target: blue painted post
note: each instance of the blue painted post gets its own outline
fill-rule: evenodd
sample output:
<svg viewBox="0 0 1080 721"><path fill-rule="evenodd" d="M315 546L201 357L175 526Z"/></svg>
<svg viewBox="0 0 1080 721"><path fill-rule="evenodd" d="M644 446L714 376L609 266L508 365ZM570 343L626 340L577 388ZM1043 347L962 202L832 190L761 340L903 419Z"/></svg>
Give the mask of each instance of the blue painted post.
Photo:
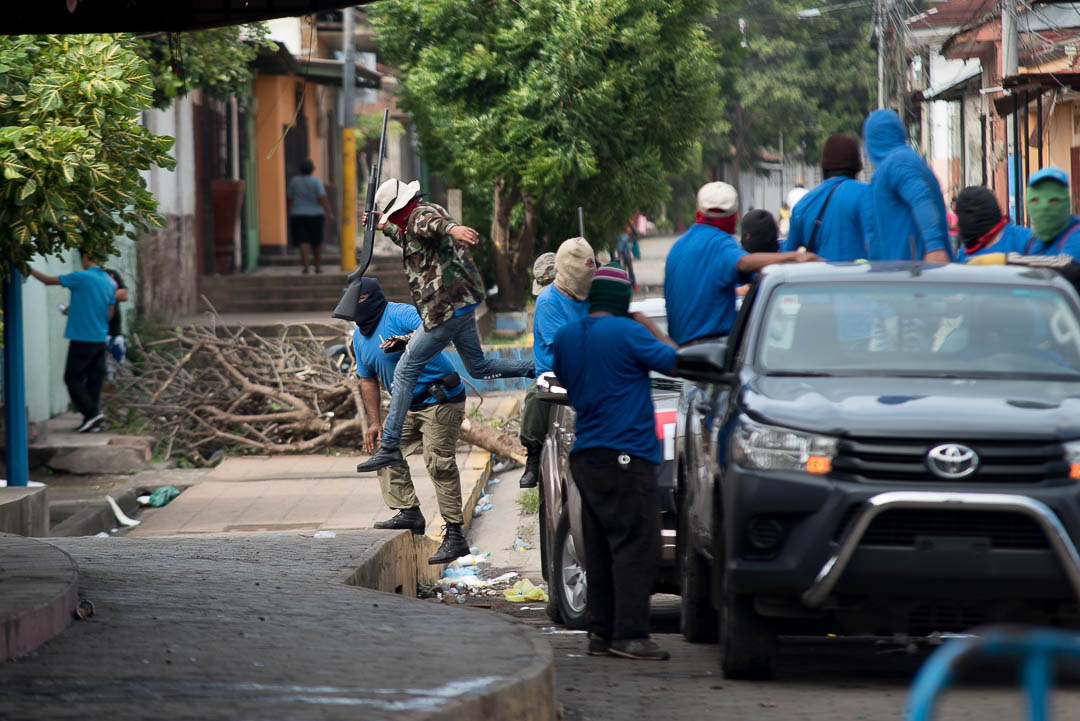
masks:
<svg viewBox="0 0 1080 721"><path fill-rule="evenodd" d="M2 281L3 322L3 372L5 411L5 457L7 482L9 486L26 486L28 481L28 463L24 364L23 353L22 291L23 275L16 269L11 269L11 274Z"/></svg>

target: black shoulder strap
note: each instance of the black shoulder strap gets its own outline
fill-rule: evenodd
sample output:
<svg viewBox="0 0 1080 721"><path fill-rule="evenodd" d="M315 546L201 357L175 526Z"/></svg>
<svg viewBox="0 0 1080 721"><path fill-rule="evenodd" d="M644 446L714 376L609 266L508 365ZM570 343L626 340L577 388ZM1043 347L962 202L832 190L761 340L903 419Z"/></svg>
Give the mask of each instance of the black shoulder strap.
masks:
<svg viewBox="0 0 1080 721"><path fill-rule="evenodd" d="M833 195L840 185L847 179L846 178L834 185L828 194L824 203L816 218L812 227L811 233L807 243L806 250L810 252L816 252L815 243L816 236L819 228L822 223L822 219L826 209Z"/></svg>

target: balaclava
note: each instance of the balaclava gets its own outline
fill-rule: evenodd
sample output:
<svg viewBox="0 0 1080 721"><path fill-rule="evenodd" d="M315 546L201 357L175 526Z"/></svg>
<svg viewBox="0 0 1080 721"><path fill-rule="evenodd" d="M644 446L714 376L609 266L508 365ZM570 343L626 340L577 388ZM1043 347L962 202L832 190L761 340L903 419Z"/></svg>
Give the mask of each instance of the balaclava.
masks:
<svg viewBox="0 0 1080 721"><path fill-rule="evenodd" d="M588 294L589 308L590 312L608 312L616 316L629 316L628 310L633 290L628 274L616 263L612 263L597 270L590 284Z"/></svg>
<svg viewBox="0 0 1080 721"><path fill-rule="evenodd" d="M1000 230L999 226L1004 219L994 194L988 188L981 186L971 186L963 189L956 197L955 204L958 233L965 246L970 249L978 245L993 230Z"/></svg>
<svg viewBox="0 0 1080 721"><path fill-rule="evenodd" d="M369 296L363 301L357 303L354 315L354 319L361 334L365 337L370 337L375 331L380 321L388 301L377 280L369 277L362 277L360 294Z"/></svg>
<svg viewBox="0 0 1080 721"><path fill-rule="evenodd" d="M557 250L555 262L555 285L561 290L577 300L585 300L590 291L590 282L595 271L595 259L593 250L588 242L584 238L578 237L565 240Z"/></svg>
<svg viewBox="0 0 1080 721"><path fill-rule="evenodd" d="M1033 230L1040 241L1049 242L1058 236L1068 225L1071 215L1069 192L1068 187L1054 179L1046 178L1028 187L1026 206Z"/></svg>
<svg viewBox="0 0 1080 721"><path fill-rule="evenodd" d="M827 174L839 174L854 177L862 170L862 162L858 140L848 135L842 134L832 134L826 141L821 152L821 168Z"/></svg>

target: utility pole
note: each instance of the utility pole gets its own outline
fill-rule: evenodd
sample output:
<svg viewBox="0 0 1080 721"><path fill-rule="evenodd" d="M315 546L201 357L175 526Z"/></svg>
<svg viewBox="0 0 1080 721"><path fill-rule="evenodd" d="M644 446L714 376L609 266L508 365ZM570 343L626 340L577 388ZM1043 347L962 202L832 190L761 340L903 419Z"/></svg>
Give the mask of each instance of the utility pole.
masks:
<svg viewBox="0 0 1080 721"><path fill-rule="evenodd" d="M876 38L877 50L877 109L885 108L884 36L883 26L884 20L884 0L875 0L875 26L874 30Z"/></svg>
<svg viewBox="0 0 1080 721"><path fill-rule="evenodd" d="M357 192L356 183L355 104L355 61L354 10L352 6L348 6L343 9L344 18L343 27L343 69L342 158L342 192L340 242L340 262L342 271L351 271L356 267L355 238L356 219L355 217Z"/></svg>
<svg viewBox="0 0 1080 721"><path fill-rule="evenodd" d="M1002 0L1001 9L1002 52L1001 63L1001 83L1003 87L1005 78L1018 73L1018 39L1015 21L1016 11L1016 0ZM1014 114L1006 116L1006 147L1011 150L1006 156L1006 176L1013 175L1010 215L1014 218L1020 217L1022 209L1020 205L1022 179L1016 158L1020 151L1020 145L1015 141L1016 129ZM1008 162L1011 156L1013 162Z"/></svg>

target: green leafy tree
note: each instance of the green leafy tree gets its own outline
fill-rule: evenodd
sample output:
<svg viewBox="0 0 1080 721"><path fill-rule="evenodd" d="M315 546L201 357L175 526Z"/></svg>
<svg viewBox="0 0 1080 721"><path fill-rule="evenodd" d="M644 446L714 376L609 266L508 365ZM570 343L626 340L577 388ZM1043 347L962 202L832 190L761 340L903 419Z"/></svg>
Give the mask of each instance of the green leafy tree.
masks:
<svg viewBox="0 0 1080 721"><path fill-rule="evenodd" d="M152 85L145 63L135 54L132 39L109 35L73 35L69 36L0 36L0 205L0 251L5 261L0 266L6 274L11 266L25 271L34 255L58 254L75 247L101 253L114 253L114 238L123 234L135 238L138 230L164 224L156 212L157 204L139 173L155 165L170 168L175 164L168 154L174 139L153 134L139 123L141 112L151 106Z"/></svg>
<svg viewBox="0 0 1080 721"><path fill-rule="evenodd" d="M540 223L555 218L554 227L545 228L554 239L577 235L576 206L584 206L588 236L606 245L635 209L651 207L668 194L667 175L680 171L688 163L695 142L717 111L714 55L700 19L713 11L709 0L535 0L529 3L458 0L383 0L370 10L385 58L401 72L401 103L411 112L428 162L448 183L484 190L492 197L491 248L501 307L522 308Z"/></svg>
<svg viewBox="0 0 1080 721"><path fill-rule="evenodd" d="M873 107L874 58L865 35L870 18L869 7L845 5L834 11L824 4L824 12L807 17L805 11L816 4L805 0L761 0L752 4L729 0L723 0L720 10L711 22L715 44L723 50L719 65L724 88L727 143L713 145L706 164L730 158L736 173L752 164L764 149L778 150L781 134L787 150L814 160L826 136L837 131L858 135L864 115Z"/></svg>
<svg viewBox="0 0 1080 721"><path fill-rule="evenodd" d="M235 96L244 101L250 94L252 75L251 64L261 48L276 49L277 45L269 39L267 27L264 23L230 26L199 31L179 33L160 33L138 38L136 48L139 55L147 62L154 85L154 107L166 108L173 99L187 95L193 89L201 89L211 97L222 100Z"/></svg>

